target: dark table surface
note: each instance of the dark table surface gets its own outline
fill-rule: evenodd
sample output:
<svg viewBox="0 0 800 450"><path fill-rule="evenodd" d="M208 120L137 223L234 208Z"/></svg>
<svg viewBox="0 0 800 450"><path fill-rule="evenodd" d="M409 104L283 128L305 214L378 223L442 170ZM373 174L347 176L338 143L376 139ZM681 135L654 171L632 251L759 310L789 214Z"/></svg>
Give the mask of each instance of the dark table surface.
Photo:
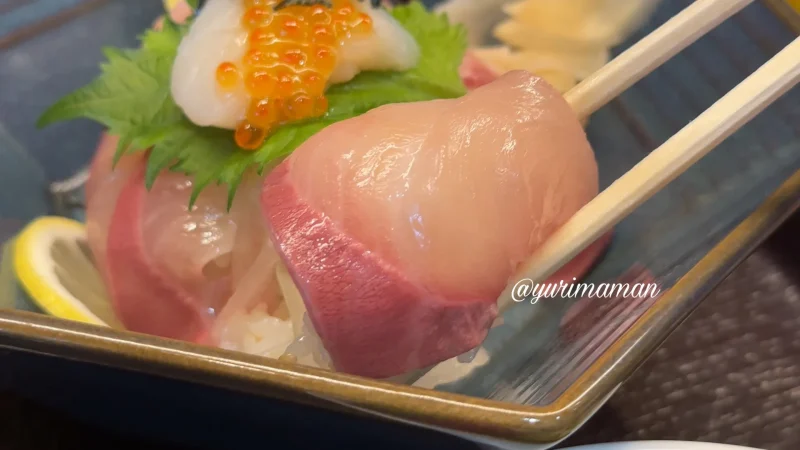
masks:
<svg viewBox="0 0 800 450"><path fill-rule="evenodd" d="M797 231L800 227L800 214L795 214L763 245L738 267L668 339L661 347L622 387L592 420L566 443L573 445L623 440L667 439L709 441L776 450L800 449L800 242Z"/></svg>

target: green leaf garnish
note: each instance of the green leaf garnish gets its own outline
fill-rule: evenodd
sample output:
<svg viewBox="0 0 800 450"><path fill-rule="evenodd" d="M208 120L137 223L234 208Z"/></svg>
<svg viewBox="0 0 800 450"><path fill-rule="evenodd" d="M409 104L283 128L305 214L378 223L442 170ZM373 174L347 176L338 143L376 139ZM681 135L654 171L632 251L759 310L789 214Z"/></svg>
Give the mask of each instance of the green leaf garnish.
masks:
<svg viewBox="0 0 800 450"><path fill-rule="evenodd" d="M88 85L63 98L44 113L37 124L41 127L55 122L86 117L107 126L110 133L120 136L117 158L126 152L150 148L146 178L148 189L163 170L170 169L186 173L194 178L193 202L202 189L212 182L228 185L231 199L245 172L250 168L260 171L287 156L310 137L330 124L353 117L385 104L459 97L467 92L457 72L466 48L466 31L459 25L451 25L445 16L429 12L418 2L392 9L391 13L417 41L422 53L417 67L405 72L363 72L348 83L333 86L326 92L329 102L329 112L320 118L284 125L273 133L257 151L243 151L236 146L232 131L195 125L188 120L172 99L170 83L172 66L181 40L188 30L188 25L180 26L166 20L162 31L148 31L141 38L142 46L135 50L106 49L105 54L107 61L101 65L102 74Z"/></svg>

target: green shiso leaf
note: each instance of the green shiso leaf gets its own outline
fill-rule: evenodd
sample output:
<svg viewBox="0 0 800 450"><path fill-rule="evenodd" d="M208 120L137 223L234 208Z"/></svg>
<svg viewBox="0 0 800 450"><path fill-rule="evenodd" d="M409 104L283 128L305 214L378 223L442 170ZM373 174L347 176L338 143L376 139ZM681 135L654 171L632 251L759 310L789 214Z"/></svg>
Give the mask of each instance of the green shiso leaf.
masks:
<svg viewBox="0 0 800 450"><path fill-rule="evenodd" d="M148 189L165 169L169 169L185 173L193 177L195 190L191 202L210 182L229 186L231 200L245 172L252 167L260 171L287 156L310 137L330 124L353 117L385 104L460 97L467 92L457 72L467 46L465 29L458 25L451 25L446 16L428 12L419 2L391 9L391 13L416 40L421 50L419 62L413 69L403 72L363 72L347 83L333 86L327 91L329 110L325 116L316 119L284 125L273 133L257 151L243 151L235 145L232 131L198 126L189 121L171 97L171 71L181 40L191 25L177 25L167 19L161 31L149 30L142 36L140 48L135 50L105 49L106 62L101 65L101 74L94 81L61 99L43 114L37 124L42 127L56 122L86 117L102 124L121 139L115 161L126 152L150 148L146 178Z"/></svg>

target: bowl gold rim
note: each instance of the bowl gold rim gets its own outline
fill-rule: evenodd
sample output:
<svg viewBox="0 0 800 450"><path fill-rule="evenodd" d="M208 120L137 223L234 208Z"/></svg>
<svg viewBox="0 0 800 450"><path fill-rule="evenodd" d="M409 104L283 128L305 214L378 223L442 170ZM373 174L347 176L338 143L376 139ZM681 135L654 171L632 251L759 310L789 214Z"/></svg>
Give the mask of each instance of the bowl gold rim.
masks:
<svg viewBox="0 0 800 450"><path fill-rule="evenodd" d="M621 336L554 402L545 406L527 406L377 381L209 347L90 325L22 311L0 310L0 347L114 367L304 404L355 414L363 414L340 403L419 424L507 441L531 444L550 444L562 440L583 423L639 364L685 319L704 297L800 206L800 170L790 177L695 265ZM782 0L767 0L767 5L800 34L800 14Z"/></svg>

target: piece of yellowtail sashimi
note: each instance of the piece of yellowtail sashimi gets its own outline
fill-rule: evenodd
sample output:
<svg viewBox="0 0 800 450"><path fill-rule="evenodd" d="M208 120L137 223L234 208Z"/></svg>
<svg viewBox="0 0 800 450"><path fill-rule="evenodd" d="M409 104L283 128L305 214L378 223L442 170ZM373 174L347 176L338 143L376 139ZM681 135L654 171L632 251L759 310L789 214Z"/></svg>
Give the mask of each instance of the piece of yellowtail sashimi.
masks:
<svg viewBox="0 0 800 450"><path fill-rule="evenodd" d="M173 68L171 86L173 99L191 121L197 125L233 129L244 119L250 98L243 86L231 91L222 91L217 87L216 70L222 62L239 62L248 50L248 32L240 22L245 9L241 0L209 0L197 17L190 30L181 43ZM415 66L419 57L419 48L413 37L385 10L371 8L367 2L357 2L358 7L373 18L374 32L365 38L353 38L345 43L339 51L338 64L330 78L329 83L343 83L349 81L362 70L407 70Z"/></svg>

